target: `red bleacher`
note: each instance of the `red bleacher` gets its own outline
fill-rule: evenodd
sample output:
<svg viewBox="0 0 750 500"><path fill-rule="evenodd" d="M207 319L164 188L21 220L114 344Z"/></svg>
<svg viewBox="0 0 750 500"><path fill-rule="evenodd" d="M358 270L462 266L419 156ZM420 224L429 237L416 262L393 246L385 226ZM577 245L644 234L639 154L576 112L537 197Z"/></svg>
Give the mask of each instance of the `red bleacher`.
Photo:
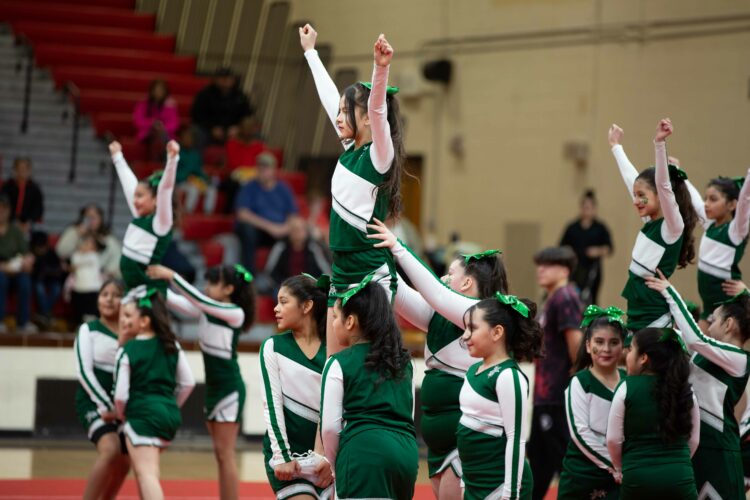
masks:
<svg viewBox="0 0 750 500"><path fill-rule="evenodd" d="M92 46L103 48L130 48L136 50L143 50L168 53L172 53L175 48L175 37L171 35L164 35L152 34L144 37L144 31L127 29L109 28L99 28L82 25L63 25L56 23L24 21L20 21L12 24L14 33L23 35L37 43L55 43L87 47Z"/></svg>
<svg viewBox="0 0 750 500"><path fill-rule="evenodd" d="M0 19L13 23L24 20L65 24L88 25L98 27L104 26L112 28L139 30L151 32L155 29L155 15L137 13L132 10L135 2L129 2L129 7L122 7L126 2L119 2L113 6L109 5L105 6L94 5L90 2L65 2L14 0L0 0ZM96 3L109 3L105 1Z"/></svg>

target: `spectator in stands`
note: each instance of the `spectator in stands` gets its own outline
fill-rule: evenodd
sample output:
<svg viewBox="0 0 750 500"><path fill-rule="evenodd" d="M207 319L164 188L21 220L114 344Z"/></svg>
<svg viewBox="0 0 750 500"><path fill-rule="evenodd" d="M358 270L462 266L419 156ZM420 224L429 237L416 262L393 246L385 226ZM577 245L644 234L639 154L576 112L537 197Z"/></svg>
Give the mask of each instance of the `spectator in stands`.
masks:
<svg viewBox="0 0 750 500"><path fill-rule="evenodd" d="M249 100L239 87L238 80L229 68L221 68L215 73L212 83L198 92L194 99L191 111L191 118L199 133L198 142L200 146L207 144L224 144L228 137L236 135L238 125L243 118L253 114L254 110Z"/></svg>
<svg viewBox="0 0 750 500"><path fill-rule="evenodd" d="M176 102L170 95L168 86L165 81L156 79L150 83L148 96L137 103L133 112L133 121L138 141L145 145L148 151L149 160L159 161L163 160L166 142L175 138L179 127L179 115Z"/></svg>
<svg viewBox="0 0 750 500"><path fill-rule="evenodd" d="M89 233L93 233L100 247L99 258L102 272L106 278L111 277L116 278L120 277L119 263L121 255L121 246L119 241L111 234L108 226L104 221L104 214L102 208L95 204L88 204L81 208L76 222L64 230L56 246L56 252L61 259L69 260L78 247L82 236Z"/></svg>
<svg viewBox="0 0 750 500"><path fill-rule="evenodd" d="M42 328L47 330L51 325L52 314L54 306L60 295L64 275L64 271L59 257L49 243L49 237L47 233L40 231L34 231L31 235L30 245L34 260L32 275L32 281L37 303L37 313L34 322Z"/></svg>
<svg viewBox="0 0 750 500"><path fill-rule="evenodd" d="M73 323L77 325L85 321L89 321L98 315L98 295L103 283L99 253L101 249L94 234L89 232L80 237L78 247L71 257L71 274L72 284L71 303L73 311Z"/></svg>
<svg viewBox="0 0 750 500"><path fill-rule="evenodd" d="M229 175L222 183L220 187L226 198L228 207L233 207L236 196L241 186L252 180L257 174L257 160L259 155L267 151L268 147L260 136L260 124L253 116L246 116L240 123L237 136L228 139L226 145L226 166L225 170Z"/></svg>
<svg viewBox="0 0 750 500"><path fill-rule="evenodd" d="M254 272L255 268L255 255L257 247L269 247L289 234L289 218L298 212L295 200L292 191L287 184L277 179L276 170L276 159L271 153L265 153L258 156L258 176L243 187L238 194L235 206L237 222L236 231L241 243L241 261L244 266Z"/></svg>
<svg viewBox="0 0 750 500"><path fill-rule="evenodd" d="M275 243L269 254L264 273L270 278L274 295L283 281L287 278L304 273L308 273L316 277L323 273L331 275L331 260L326 250L321 244L310 237L308 226L304 219L297 215L291 215L288 221L289 233L286 238Z"/></svg>
<svg viewBox="0 0 750 500"><path fill-rule="evenodd" d="M0 189L0 193L8 198L11 210L10 214L11 220L16 220L25 234L29 234L32 224L41 222L44 210L43 194L38 184L31 179L32 164L30 158L19 157L14 160L14 177L8 180Z"/></svg>
<svg viewBox="0 0 750 500"><path fill-rule="evenodd" d="M180 155L176 176L177 191L184 194L184 210L188 213L193 213L197 206L200 196L203 195L203 211L208 214L213 213L216 204L218 180L209 177L203 169L203 161L201 151L195 146L194 133L193 129L189 127L183 127L179 133Z"/></svg>
<svg viewBox="0 0 750 500"><path fill-rule="evenodd" d="M24 333L37 333L36 327L29 322L31 302L31 274L34 258L29 252L28 245L25 235L17 223L11 220L12 206L7 196L0 195L0 333L7 333L7 328L5 321L8 293L10 286L14 285L17 301L17 312L16 319L17 331Z"/></svg>

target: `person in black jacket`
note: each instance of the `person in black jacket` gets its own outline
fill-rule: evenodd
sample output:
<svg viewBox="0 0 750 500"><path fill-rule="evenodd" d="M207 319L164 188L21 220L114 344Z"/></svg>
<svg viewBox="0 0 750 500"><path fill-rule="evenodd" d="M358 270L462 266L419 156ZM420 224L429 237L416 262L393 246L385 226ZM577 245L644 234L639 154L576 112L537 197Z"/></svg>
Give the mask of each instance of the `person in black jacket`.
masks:
<svg viewBox="0 0 750 500"><path fill-rule="evenodd" d="M13 163L14 177L5 182L0 192L9 198L11 213L11 220L15 220L27 235L32 224L42 221L44 210L43 194L38 184L31 179L31 172L32 166L30 158L24 157L17 157Z"/></svg>
<svg viewBox="0 0 750 500"><path fill-rule="evenodd" d="M254 110L248 98L240 89L237 78L228 68L221 68L215 73L212 83L197 93L194 99L191 110L192 121L198 132L198 143L202 146L208 143L215 144L224 144L227 138L235 134L238 124L244 117L252 115Z"/></svg>

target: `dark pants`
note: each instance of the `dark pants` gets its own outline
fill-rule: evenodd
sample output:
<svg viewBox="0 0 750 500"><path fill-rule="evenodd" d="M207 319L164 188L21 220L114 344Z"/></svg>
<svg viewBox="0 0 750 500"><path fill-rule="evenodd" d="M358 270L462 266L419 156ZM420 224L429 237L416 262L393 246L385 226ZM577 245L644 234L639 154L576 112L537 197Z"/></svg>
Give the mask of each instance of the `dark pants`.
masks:
<svg viewBox="0 0 750 500"><path fill-rule="evenodd" d="M563 461L568 445L569 437L564 405L534 405L533 410L531 433L527 447L527 454L532 470L534 483L533 500L543 500L554 475L561 472Z"/></svg>
<svg viewBox="0 0 750 500"><path fill-rule="evenodd" d="M30 315L31 297L31 277L29 273L7 274L0 271L0 321L5 320L9 286L13 284L17 295L17 326L22 327L28 323Z"/></svg>
<svg viewBox="0 0 750 500"><path fill-rule="evenodd" d="M71 294L71 304L73 312L73 321L75 325L81 324L84 320L86 316L98 317L98 292L77 292L73 291Z"/></svg>
<svg viewBox="0 0 750 500"><path fill-rule="evenodd" d="M45 281L42 280L34 282L34 286L38 309L39 314L45 317L50 317L55 304L60 294L61 288L61 283L58 281Z"/></svg>
<svg viewBox="0 0 750 500"><path fill-rule="evenodd" d="M241 244L241 254L240 259L243 266L253 273L256 274L255 263L256 250L260 247L270 247L274 245L276 241L270 234L247 223L237 222L235 229Z"/></svg>

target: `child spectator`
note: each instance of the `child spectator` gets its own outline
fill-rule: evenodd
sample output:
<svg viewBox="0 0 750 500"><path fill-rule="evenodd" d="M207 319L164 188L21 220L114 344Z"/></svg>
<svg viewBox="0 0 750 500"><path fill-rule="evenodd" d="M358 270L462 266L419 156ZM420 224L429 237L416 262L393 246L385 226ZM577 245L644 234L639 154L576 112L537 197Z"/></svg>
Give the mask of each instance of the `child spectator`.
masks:
<svg viewBox="0 0 750 500"><path fill-rule="evenodd" d="M61 291L63 275L64 273L60 259L49 243L49 238L46 232L36 231L31 234L30 248L34 258L32 274L32 281L37 301L38 313L34 321L45 329L49 328L51 322L53 309Z"/></svg>
<svg viewBox="0 0 750 500"><path fill-rule="evenodd" d="M75 324L90 320L89 316L95 318L98 313L98 292L103 282L100 270L100 263L99 256L100 246L93 234L86 234L80 240L78 248L71 258L71 267L72 285L71 302L73 310L73 319Z"/></svg>
<svg viewBox="0 0 750 500"><path fill-rule="evenodd" d="M26 157L17 157L13 163L14 177L5 182L0 190L9 200L10 212L10 220L16 220L24 233L28 234L32 223L38 223L42 220L44 211L43 194L38 184L31 179L31 172L32 166L31 159Z"/></svg>
<svg viewBox="0 0 750 500"><path fill-rule="evenodd" d="M218 181L209 177L203 169L203 160L201 152L195 145L193 129L185 127L180 130L179 141L181 148L180 159L178 163L176 178L177 189L185 194L184 208L187 213L194 213L200 196L203 193L203 207L204 213L212 213L215 207L217 190L216 185Z"/></svg>

